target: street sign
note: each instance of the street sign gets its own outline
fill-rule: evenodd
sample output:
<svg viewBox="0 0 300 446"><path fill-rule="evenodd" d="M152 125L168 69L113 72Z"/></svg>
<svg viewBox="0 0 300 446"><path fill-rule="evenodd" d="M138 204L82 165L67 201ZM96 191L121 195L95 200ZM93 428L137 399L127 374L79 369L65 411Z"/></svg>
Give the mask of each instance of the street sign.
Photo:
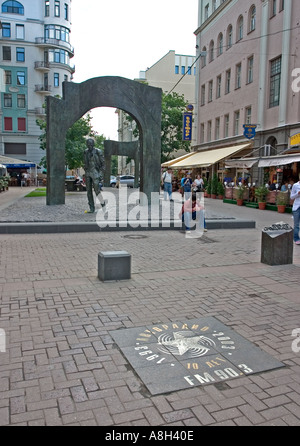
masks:
<svg viewBox="0 0 300 446"><path fill-rule="evenodd" d="M244 124L246 125L243 125L244 129L244 136L248 139L253 139L255 137L256 133L256 131L257 125L248 124Z"/></svg>
<svg viewBox="0 0 300 446"><path fill-rule="evenodd" d="M190 112L185 112L183 115L183 141L191 141L192 139L192 113Z"/></svg>

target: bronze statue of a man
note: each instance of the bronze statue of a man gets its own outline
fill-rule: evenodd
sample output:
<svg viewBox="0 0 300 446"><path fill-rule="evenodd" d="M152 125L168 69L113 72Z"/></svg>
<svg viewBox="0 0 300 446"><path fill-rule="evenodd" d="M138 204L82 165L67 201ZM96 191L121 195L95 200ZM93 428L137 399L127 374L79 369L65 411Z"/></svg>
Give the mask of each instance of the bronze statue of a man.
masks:
<svg viewBox="0 0 300 446"><path fill-rule="evenodd" d="M95 148L95 141L91 137L87 141L87 148L84 152L84 166L85 172L86 186L89 208L90 208L89 213L95 213L95 206L93 194L93 188L96 195L99 199L100 203L103 208L105 207L105 202L102 196L101 191L101 184L103 181L103 177L105 166L104 157L100 149Z"/></svg>

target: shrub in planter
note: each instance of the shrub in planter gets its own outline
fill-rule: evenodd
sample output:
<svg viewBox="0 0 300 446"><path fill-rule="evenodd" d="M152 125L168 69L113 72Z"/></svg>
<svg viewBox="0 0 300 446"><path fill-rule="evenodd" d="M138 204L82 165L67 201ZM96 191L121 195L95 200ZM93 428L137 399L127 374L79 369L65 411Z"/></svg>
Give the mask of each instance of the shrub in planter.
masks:
<svg viewBox="0 0 300 446"><path fill-rule="evenodd" d="M255 189L255 197L257 198L259 209L265 209L266 205L266 201L269 190L268 189L265 185L264 185Z"/></svg>
<svg viewBox="0 0 300 446"><path fill-rule="evenodd" d="M283 192L279 191L281 192L277 193L276 200L277 207L277 211L280 213L284 213L286 208L286 206L288 202L288 194L287 192Z"/></svg>
<svg viewBox="0 0 300 446"><path fill-rule="evenodd" d="M219 181L217 191L218 197L219 199L223 199L225 193L225 189L223 184L220 182Z"/></svg>
<svg viewBox="0 0 300 446"><path fill-rule="evenodd" d="M212 179L211 186L211 196L212 198L216 198L216 196L218 193L218 179L217 174L214 174Z"/></svg>
<svg viewBox="0 0 300 446"><path fill-rule="evenodd" d="M207 197L210 197L211 193L211 179L209 179L207 185L206 191L207 195Z"/></svg>
<svg viewBox="0 0 300 446"><path fill-rule="evenodd" d="M246 187L243 185L239 185L236 192L237 201L237 205L241 206L243 203L244 191L245 193Z"/></svg>

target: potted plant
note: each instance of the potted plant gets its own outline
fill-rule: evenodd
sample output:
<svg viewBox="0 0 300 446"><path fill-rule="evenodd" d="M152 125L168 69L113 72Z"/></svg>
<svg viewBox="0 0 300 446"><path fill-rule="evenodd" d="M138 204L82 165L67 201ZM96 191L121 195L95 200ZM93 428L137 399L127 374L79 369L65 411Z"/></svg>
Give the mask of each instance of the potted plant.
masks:
<svg viewBox="0 0 300 446"><path fill-rule="evenodd" d="M280 213L284 213L286 208L288 196L288 193L286 192L280 192L282 191L278 192L276 197L277 211Z"/></svg>
<svg viewBox="0 0 300 446"><path fill-rule="evenodd" d="M264 185L255 189L255 197L256 197L258 201L258 205L259 209L264 210L266 207L266 201L269 190L268 189L265 185Z"/></svg>
<svg viewBox="0 0 300 446"><path fill-rule="evenodd" d="M225 190L223 183L219 182L218 181L218 186L217 191L218 197L219 199L223 199L224 198Z"/></svg>
<svg viewBox="0 0 300 446"><path fill-rule="evenodd" d="M246 189L246 187L245 186L240 184L237 189L236 194L237 200L237 204L238 206L242 206L243 205L243 201L244 193Z"/></svg>
<svg viewBox="0 0 300 446"><path fill-rule="evenodd" d="M211 198L215 199L217 195L218 191L218 179L217 174L214 174L211 183Z"/></svg>
<svg viewBox="0 0 300 446"><path fill-rule="evenodd" d="M209 179L207 183L206 194L207 198L210 198L211 196L211 179Z"/></svg>

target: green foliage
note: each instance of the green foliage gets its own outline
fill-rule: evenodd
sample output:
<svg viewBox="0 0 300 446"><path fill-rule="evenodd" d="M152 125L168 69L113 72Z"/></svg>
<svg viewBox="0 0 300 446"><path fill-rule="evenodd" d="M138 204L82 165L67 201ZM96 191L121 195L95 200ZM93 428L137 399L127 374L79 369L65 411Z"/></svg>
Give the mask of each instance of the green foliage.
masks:
<svg viewBox="0 0 300 446"><path fill-rule="evenodd" d="M95 139L95 146L103 150L105 138L104 135L98 135L93 131L91 122L92 117L88 114L76 121L69 129L68 129L65 142L65 162L69 169L74 169L83 167L83 155L86 148L86 137L92 137ZM40 142L40 148L46 151L46 122L43 118L36 121L42 132L39 138ZM44 167L46 167L46 155L41 160L40 164Z"/></svg>
<svg viewBox="0 0 300 446"><path fill-rule="evenodd" d="M264 185L255 189L255 197L257 198L258 202L266 202L266 199L269 192L268 188Z"/></svg>
<svg viewBox="0 0 300 446"><path fill-rule="evenodd" d="M213 176L211 186L211 194L217 195L218 191L218 177L216 173Z"/></svg>
<svg viewBox="0 0 300 446"><path fill-rule="evenodd" d="M236 192L237 198L238 199L243 199L245 190L246 190L246 187L243 185L239 185L237 189L237 194Z"/></svg>
<svg viewBox="0 0 300 446"><path fill-rule="evenodd" d="M277 193L276 198L276 204L279 205L287 205L288 201L288 192L281 192L281 191Z"/></svg>
<svg viewBox="0 0 300 446"><path fill-rule="evenodd" d="M218 181L217 194L220 196L224 196L225 190L223 183L219 182Z"/></svg>
<svg viewBox="0 0 300 446"><path fill-rule="evenodd" d="M174 92L171 94L167 94L163 93L162 102L161 145L161 162L164 162L170 159L170 154L175 151L181 150L190 151L190 142L183 141L183 113L186 111L187 101L185 101L184 96Z"/></svg>
<svg viewBox="0 0 300 446"><path fill-rule="evenodd" d="M212 190L212 181L210 178L207 183L207 187L206 190L208 195L210 195Z"/></svg>

